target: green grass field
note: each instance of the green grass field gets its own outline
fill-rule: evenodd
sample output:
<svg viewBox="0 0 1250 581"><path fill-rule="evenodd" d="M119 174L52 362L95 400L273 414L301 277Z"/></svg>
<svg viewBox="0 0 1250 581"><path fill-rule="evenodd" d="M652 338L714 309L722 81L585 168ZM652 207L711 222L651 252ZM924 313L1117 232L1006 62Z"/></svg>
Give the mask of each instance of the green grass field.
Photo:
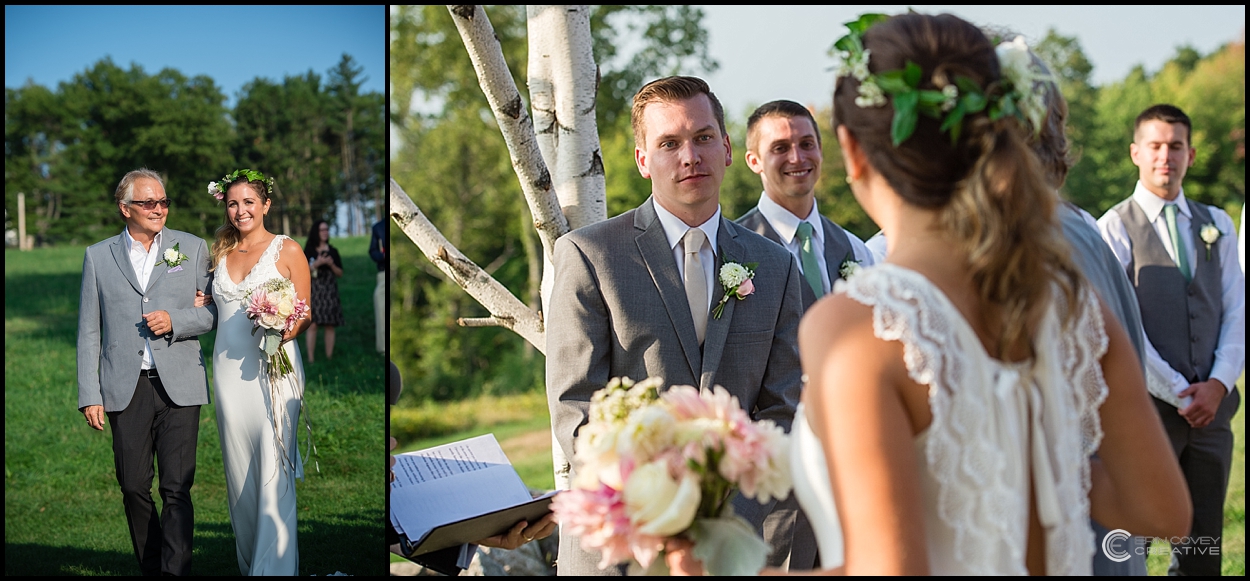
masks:
<svg viewBox="0 0 1250 581"><path fill-rule="evenodd" d="M84 247L57 247L24 252L5 250L5 575L139 575L139 568L134 558L113 465L110 431L90 430L77 409L76 360L77 313ZM383 486L385 469L383 356L375 351L372 293L376 282L376 267L367 254L368 237L332 239L343 256L345 275L338 283L348 324L339 328L334 360L324 361L320 336L318 361L307 369L306 403L319 453L320 474L309 461L305 482L298 483L300 574L385 575ZM234 542L225 499L225 484L213 405L201 407L196 482L192 492L196 515L193 575L239 575ZM200 338L206 361L211 362L214 333ZM301 451L307 446L301 431Z"/></svg>

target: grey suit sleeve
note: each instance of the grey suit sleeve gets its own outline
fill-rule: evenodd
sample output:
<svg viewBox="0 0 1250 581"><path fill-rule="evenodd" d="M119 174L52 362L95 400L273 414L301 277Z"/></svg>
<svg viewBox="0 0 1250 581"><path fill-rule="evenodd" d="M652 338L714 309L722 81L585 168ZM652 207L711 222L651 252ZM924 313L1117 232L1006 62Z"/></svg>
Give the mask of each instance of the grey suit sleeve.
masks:
<svg viewBox="0 0 1250 581"><path fill-rule="evenodd" d="M103 405L99 370L100 366L102 324L97 283L90 248L85 252L80 297L77 348L78 410L91 405Z"/></svg>
<svg viewBox="0 0 1250 581"><path fill-rule="evenodd" d="M546 375L548 399L555 436L567 459L573 459L573 441L575 433L587 421L590 398L607 383L611 365L610 349L611 329L609 314L589 258L565 235L557 240L553 256L554 278L547 315L547 330Z"/></svg>
<svg viewBox="0 0 1250 581"><path fill-rule="evenodd" d="M802 372L798 349L797 332L803 313L801 289L797 265L794 259L790 257L785 294L779 313L769 354L768 366L764 376L754 416L756 420L770 419L789 432L801 393L802 385Z"/></svg>
<svg viewBox="0 0 1250 581"><path fill-rule="evenodd" d="M217 312L216 302L212 302L204 307L197 308L192 306L188 308L169 310L173 335L179 339L199 336L212 330L216 326ZM196 289L209 294L210 277L209 268L209 255L207 245L202 239L196 238L198 243L193 258L196 270Z"/></svg>

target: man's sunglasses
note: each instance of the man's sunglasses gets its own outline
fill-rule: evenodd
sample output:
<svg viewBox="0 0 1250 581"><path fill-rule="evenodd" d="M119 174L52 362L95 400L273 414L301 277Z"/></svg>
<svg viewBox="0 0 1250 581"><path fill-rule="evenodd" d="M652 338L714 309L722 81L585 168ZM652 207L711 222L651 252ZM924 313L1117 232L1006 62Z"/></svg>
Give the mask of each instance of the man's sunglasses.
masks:
<svg viewBox="0 0 1250 581"><path fill-rule="evenodd" d="M164 199L158 200L132 201L129 203L141 207L145 210L149 211L154 210L157 205L159 205L163 208L169 208L171 201L168 197Z"/></svg>

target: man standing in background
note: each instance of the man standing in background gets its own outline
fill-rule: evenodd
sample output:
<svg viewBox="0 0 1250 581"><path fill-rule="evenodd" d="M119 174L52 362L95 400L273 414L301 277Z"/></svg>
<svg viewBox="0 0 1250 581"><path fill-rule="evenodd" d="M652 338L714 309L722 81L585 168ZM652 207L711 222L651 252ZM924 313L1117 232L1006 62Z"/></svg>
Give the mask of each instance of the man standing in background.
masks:
<svg viewBox="0 0 1250 581"><path fill-rule="evenodd" d="M1225 501L1233 450L1230 422L1241 401L1235 383L1242 371L1245 353L1244 276L1237 263L1232 220L1223 210L1185 198L1182 182L1197 153L1191 144L1192 126L1188 115L1172 105L1154 105L1137 117L1129 153L1140 174L1132 196L1113 207L1098 222L1099 229L1130 277L1137 294L1146 341L1147 384L1187 481L1193 508L1193 526L1185 542L1173 544L1172 575L1219 575Z"/></svg>

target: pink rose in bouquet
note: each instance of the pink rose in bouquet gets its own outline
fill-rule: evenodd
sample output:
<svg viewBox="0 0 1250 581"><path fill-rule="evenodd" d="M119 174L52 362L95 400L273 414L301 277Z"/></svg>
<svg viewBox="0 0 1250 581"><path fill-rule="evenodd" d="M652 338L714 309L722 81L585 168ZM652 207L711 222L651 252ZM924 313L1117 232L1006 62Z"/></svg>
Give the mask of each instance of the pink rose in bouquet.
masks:
<svg viewBox="0 0 1250 581"><path fill-rule="evenodd" d="M557 496L552 506L563 528L580 537L583 549L602 552L601 568L623 563L657 574L667 574L663 552L668 538L683 538L694 542L694 554L707 564L710 574L757 574L763 567L770 548L745 520L735 515L729 501L734 490L762 502L786 497L791 489L785 432L770 421L753 422L736 398L718 385L711 391L701 391L691 386L675 386L660 394L661 380L655 377L636 384L628 379L614 379L592 399L588 424L581 429L575 452L576 470L571 489Z"/></svg>
<svg viewBox="0 0 1250 581"><path fill-rule="evenodd" d="M253 335L259 330L264 329L259 349L265 354L270 380L277 380L294 371L292 363L284 350L280 348L284 334L295 328L299 321L309 316L310 309L306 300L298 299L292 282L285 278L274 278L253 289L249 295L246 316L254 321Z"/></svg>

